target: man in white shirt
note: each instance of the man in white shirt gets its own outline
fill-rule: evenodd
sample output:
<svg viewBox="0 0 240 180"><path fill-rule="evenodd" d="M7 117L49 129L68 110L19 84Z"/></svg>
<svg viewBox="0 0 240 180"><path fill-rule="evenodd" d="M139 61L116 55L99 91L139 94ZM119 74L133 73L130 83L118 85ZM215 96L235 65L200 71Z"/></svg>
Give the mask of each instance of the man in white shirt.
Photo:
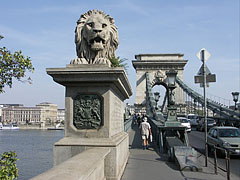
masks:
<svg viewBox="0 0 240 180"><path fill-rule="evenodd" d="M148 145L148 141L149 135L152 135L151 128L150 124L147 122L147 117L145 117L144 116L143 121L140 125L139 129L140 129L141 136L143 141L143 148L144 150L149 148Z"/></svg>

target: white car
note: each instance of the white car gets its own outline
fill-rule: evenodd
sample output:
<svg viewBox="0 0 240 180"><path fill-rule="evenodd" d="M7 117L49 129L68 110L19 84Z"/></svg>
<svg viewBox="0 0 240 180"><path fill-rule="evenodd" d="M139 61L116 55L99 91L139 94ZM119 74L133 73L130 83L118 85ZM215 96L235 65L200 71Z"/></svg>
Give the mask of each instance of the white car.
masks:
<svg viewBox="0 0 240 180"><path fill-rule="evenodd" d="M188 119L184 117L177 117L178 121L181 122L181 125L186 127L186 131L189 132L191 132L191 125Z"/></svg>

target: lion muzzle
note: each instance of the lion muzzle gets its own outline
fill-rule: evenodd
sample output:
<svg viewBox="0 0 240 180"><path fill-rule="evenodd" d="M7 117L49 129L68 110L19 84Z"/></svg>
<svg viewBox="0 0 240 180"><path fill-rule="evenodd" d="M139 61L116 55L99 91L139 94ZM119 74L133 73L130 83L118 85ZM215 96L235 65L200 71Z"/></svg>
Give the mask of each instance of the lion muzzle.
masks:
<svg viewBox="0 0 240 180"><path fill-rule="evenodd" d="M90 40L90 45L92 50L95 51L100 51L104 49L105 40L98 36L95 38Z"/></svg>

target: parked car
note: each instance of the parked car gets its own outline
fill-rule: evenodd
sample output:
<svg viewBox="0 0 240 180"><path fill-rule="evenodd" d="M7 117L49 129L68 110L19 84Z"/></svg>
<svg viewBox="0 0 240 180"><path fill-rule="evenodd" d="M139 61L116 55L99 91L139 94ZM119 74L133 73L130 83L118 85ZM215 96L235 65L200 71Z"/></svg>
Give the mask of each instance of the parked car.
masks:
<svg viewBox="0 0 240 180"><path fill-rule="evenodd" d="M188 119L184 117L177 117L178 121L181 122L181 125L186 127L186 131L189 132L191 132L191 127L190 123Z"/></svg>
<svg viewBox="0 0 240 180"><path fill-rule="evenodd" d="M223 126L221 127L214 127L209 130L207 137L207 141L209 145L209 150L210 150L215 146L225 149L230 150L230 154L235 155L240 155L240 131L238 128L234 127ZM220 156L224 156L225 152L222 150L217 149L217 154Z"/></svg>
<svg viewBox="0 0 240 180"><path fill-rule="evenodd" d="M199 118L197 114L188 114L187 116L187 120L188 118L192 127L196 127L198 124L198 122L197 122Z"/></svg>
<svg viewBox="0 0 240 180"><path fill-rule="evenodd" d="M204 131L205 129L205 120L206 119L202 118L198 121L198 126L197 124L196 129L200 131ZM213 127L216 126L216 121L215 120L211 118L207 118L207 130L208 130Z"/></svg>

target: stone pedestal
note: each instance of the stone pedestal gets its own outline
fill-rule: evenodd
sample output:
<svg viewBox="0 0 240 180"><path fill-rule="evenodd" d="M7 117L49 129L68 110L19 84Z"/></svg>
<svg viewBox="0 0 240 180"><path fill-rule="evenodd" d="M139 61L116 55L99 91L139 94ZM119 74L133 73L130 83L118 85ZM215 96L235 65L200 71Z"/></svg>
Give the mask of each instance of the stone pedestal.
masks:
<svg viewBox="0 0 240 180"><path fill-rule="evenodd" d="M65 137L55 144L54 151L54 165L60 164L60 163L85 150L94 147L105 148L109 148L110 152L106 159L105 168L106 179L120 179L127 161L129 152L128 149L128 134L124 132L124 121L123 117L124 111L124 106L123 101L133 94L127 77L123 68L110 68L104 65L96 65L69 65L65 68L48 68L47 73L52 76L54 81L66 87L65 96ZM88 116L96 119L96 123L87 122ZM90 104L97 101L96 110ZM78 119L84 119L84 121L78 121ZM84 111L80 107L85 107ZM82 102L84 106L80 106ZM90 101L92 97L93 102ZM80 163L80 165L85 165Z"/></svg>
<svg viewBox="0 0 240 180"><path fill-rule="evenodd" d="M170 107L168 107L167 121L165 122L165 126L170 127L176 127L181 125L182 124L178 121L177 120L177 116L176 111L177 113L177 108L174 106Z"/></svg>

